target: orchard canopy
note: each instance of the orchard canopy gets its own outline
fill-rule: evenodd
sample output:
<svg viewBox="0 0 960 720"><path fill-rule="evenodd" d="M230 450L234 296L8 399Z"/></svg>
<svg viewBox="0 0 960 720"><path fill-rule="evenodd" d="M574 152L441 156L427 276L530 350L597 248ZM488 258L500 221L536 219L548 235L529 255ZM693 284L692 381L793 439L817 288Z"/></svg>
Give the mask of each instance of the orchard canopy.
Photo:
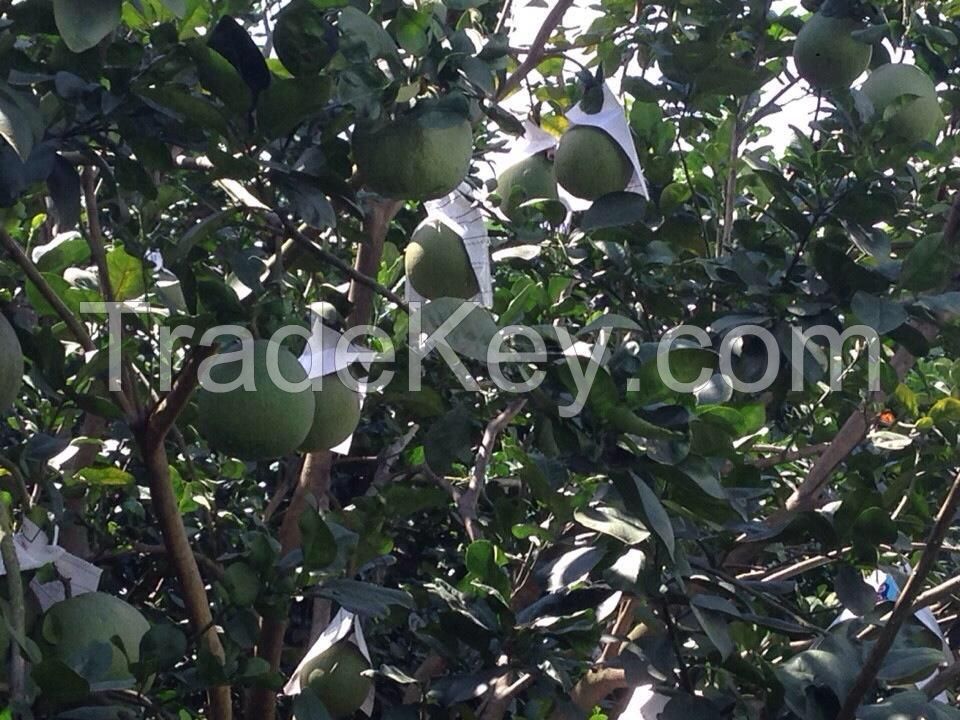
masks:
<svg viewBox="0 0 960 720"><path fill-rule="evenodd" d="M0 0L0 718L270 720L384 719L865 720L960 718L960 526L960 252L960 1L940 0Z"/></svg>

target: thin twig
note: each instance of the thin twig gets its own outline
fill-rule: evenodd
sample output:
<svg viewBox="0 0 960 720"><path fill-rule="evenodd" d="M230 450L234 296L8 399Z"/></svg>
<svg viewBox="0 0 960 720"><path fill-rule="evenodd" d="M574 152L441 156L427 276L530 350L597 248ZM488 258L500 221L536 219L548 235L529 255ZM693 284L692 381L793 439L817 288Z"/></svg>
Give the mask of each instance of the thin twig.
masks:
<svg viewBox="0 0 960 720"><path fill-rule="evenodd" d="M0 242L10 257L14 261L66 325L76 340L86 352L93 352L96 348L87 330L50 286L34 264L27 256L18 243L4 230L0 227Z"/></svg>
<svg viewBox="0 0 960 720"><path fill-rule="evenodd" d="M481 493L486 481L488 464L500 435L527 404L525 399L519 399L512 402L495 418L489 423L484 433L467 489L461 494L457 502L458 511L463 521L468 536L471 542L478 540L481 536L477 511Z"/></svg>
<svg viewBox="0 0 960 720"><path fill-rule="evenodd" d="M940 547L960 505L960 472L958 472L939 511L933 528L927 540L926 547L897 600L889 619L880 632L853 686L847 696L836 720L853 720L857 710L872 686L887 654L891 648L902 625L914 612L914 604L926 577L935 564Z"/></svg>
<svg viewBox="0 0 960 720"><path fill-rule="evenodd" d="M530 51L526 57L500 87L497 93L497 99L502 99L519 87L522 81L540 62L547 41L561 21L565 13L573 5L573 0L559 0L547 15L541 27L530 46Z"/></svg>

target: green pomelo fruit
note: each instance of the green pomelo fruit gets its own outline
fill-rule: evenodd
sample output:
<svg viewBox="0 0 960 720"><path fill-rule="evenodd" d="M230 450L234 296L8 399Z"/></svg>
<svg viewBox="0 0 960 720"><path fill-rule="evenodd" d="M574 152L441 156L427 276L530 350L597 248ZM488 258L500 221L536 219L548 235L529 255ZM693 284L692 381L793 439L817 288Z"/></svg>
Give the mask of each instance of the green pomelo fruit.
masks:
<svg viewBox="0 0 960 720"><path fill-rule="evenodd" d="M109 643L112 648L112 661L110 667L98 681L121 681L132 677L128 664L139 661L140 642L150 628L150 624L135 607L114 596L99 592L94 592L76 596L54 604L44 616L42 627L42 637L54 657L71 666L75 666L92 643ZM123 652L111 642L116 635L123 645Z"/></svg>
<svg viewBox="0 0 960 720"><path fill-rule="evenodd" d="M225 392L214 392L209 382L202 385L198 398L199 430L213 449L243 460L261 460L287 455L297 450L311 429L315 407L313 391L307 383L302 390L294 392L277 384L270 376L268 362L269 341L259 340L254 342L246 368L242 359L225 360L209 368L209 379L218 384L234 383L247 368L254 390L240 386ZM289 384L304 384L308 377L297 359L286 349L279 347L273 371Z"/></svg>
<svg viewBox="0 0 960 720"><path fill-rule="evenodd" d="M5 412L17 399L22 383L24 371L24 361L21 346L14 330L6 318L0 315L0 412Z"/></svg>
<svg viewBox="0 0 960 720"><path fill-rule="evenodd" d="M327 19L325 10L309 0L293 0L278 14L273 33L274 46L278 57L285 68L294 76L300 76L317 74L328 64L339 46L339 39L336 27Z"/></svg>
<svg viewBox="0 0 960 720"><path fill-rule="evenodd" d="M536 199L549 199L554 200L558 199L557 181L553 162L542 152L525 159L506 169L499 177L497 190L502 200L501 209L508 218L515 219L519 208L523 203Z"/></svg>
<svg viewBox="0 0 960 720"><path fill-rule="evenodd" d="M322 388L314 390L316 404L313 423L307 436L299 449L304 452L314 452L331 449L339 445L355 431L360 419L360 397L359 393L347 387L335 373L322 378Z"/></svg>
<svg viewBox="0 0 960 720"><path fill-rule="evenodd" d="M348 717L357 711L364 703L373 685L372 679L361 674L370 669L370 664L354 644L341 640L300 670L300 685L310 688L320 699L331 716L335 718Z"/></svg>
<svg viewBox="0 0 960 720"><path fill-rule="evenodd" d="M556 178L561 186L576 197L593 201L606 194L624 190L632 177L634 170L626 154L616 141L603 130L588 126L575 126L562 136L555 155Z"/></svg>
<svg viewBox="0 0 960 720"><path fill-rule="evenodd" d="M466 299L472 299L479 291L478 282L468 254L461 238L448 226L438 221L430 221L421 225L414 233L405 253L405 266L407 279L418 293L430 300L444 297Z"/></svg>
<svg viewBox="0 0 960 720"><path fill-rule="evenodd" d="M426 200L440 198L456 189L468 174L473 148L472 128L466 118L456 113L434 109L404 116L381 128L371 132L359 127L354 133L352 145L355 162L364 185L370 190L386 197L410 200Z"/></svg>
<svg viewBox="0 0 960 720"><path fill-rule="evenodd" d="M865 28L863 24L853 19L832 17L816 13L804 25L798 34L794 47L794 57L799 74L814 87L824 90L847 88L868 68L872 54L872 46L855 40L850 33Z"/></svg>
<svg viewBox="0 0 960 720"><path fill-rule="evenodd" d="M886 118L888 127L893 134L910 144L931 139L937 129L942 125L944 118L938 102L935 86L930 77L917 67L905 64L888 64L878 68L870 74L861 89L875 107L875 119Z"/></svg>

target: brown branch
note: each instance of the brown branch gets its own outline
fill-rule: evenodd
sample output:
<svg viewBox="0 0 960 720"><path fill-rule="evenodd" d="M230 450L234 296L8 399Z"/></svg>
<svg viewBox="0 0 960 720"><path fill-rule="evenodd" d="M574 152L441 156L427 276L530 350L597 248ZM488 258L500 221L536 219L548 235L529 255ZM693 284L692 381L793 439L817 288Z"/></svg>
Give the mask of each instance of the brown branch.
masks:
<svg viewBox="0 0 960 720"><path fill-rule="evenodd" d="M819 456L826 451L831 443L820 443L795 449L779 448L772 446L753 446L748 452L755 453L774 453L768 457L755 458L748 460L748 464L759 469L765 469L807 458Z"/></svg>
<svg viewBox="0 0 960 720"><path fill-rule="evenodd" d="M7 595L9 600L10 612L9 622L15 636L9 644L9 666L10 700L17 718L19 711L18 707L26 706L26 662L19 645L26 634L26 608L23 581L14 541L13 522L9 506L0 499L0 552L6 572Z"/></svg>
<svg viewBox="0 0 960 720"><path fill-rule="evenodd" d="M409 309L405 301L394 293L374 280L379 271L385 240L391 223L403 204L393 200L372 200L366 214L363 229L367 239L359 248L354 268L347 265L334 256L323 251L311 242L309 248L311 252L319 251L335 259L337 264L352 280L349 297L353 307L347 323L350 328L370 323L373 317L373 291L383 296L408 313ZM327 262L332 261L324 257Z"/></svg>
<svg viewBox="0 0 960 720"><path fill-rule="evenodd" d="M558 0L555 5L546 16L542 25L530 46L530 50L525 58L499 88L496 96L498 100L504 98L516 89L527 75L536 67L542 58L546 43L561 21L566 12L573 4L573 0Z"/></svg>
<svg viewBox="0 0 960 720"><path fill-rule="evenodd" d="M153 443L162 442L173 427L177 419L199 383L199 369L202 363L216 352L216 347L195 346L187 355L180 372L174 381L170 390L157 404L149 415L146 425L147 431Z"/></svg>
<svg viewBox="0 0 960 720"><path fill-rule="evenodd" d="M835 720L853 720L857 710L872 686L887 654L891 648L902 625L914 613L914 604L926 577L935 564L940 547L960 505L960 472L958 472L940 508L934 526L929 535L926 546L917 565L913 570L896 602L890 617L882 629L840 711Z"/></svg>
<svg viewBox="0 0 960 720"><path fill-rule="evenodd" d="M30 260L17 242L4 230L0 227L0 242L11 258L20 268L66 325L76 340L86 352L93 352L96 348L87 330L84 326L53 290L39 271L34 263Z"/></svg>
<svg viewBox="0 0 960 720"><path fill-rule="evenodd" d="M222 662L226 656L214 623L204 582L186 532L180 511L173 490L168 459L163 439L146 432L139 440L140 447L147 470L152 508L159 525L169 560L174 569L193 632L200 636L208 651ZM208 690L208 714L211 720L231 720L233 713L230 686L216 686Z"/></svg>
<svg viewBox="0 0 960 720"><path fill-rule="evenodd" d="M95 563L104 563L133 555L169 555L169 549L163 545L157 544L134 543L130 548L105 552L97 556ZM225 574L224 568L215 560L195 550L193 554L198 564L202 566L217 580L222 580Z"/></svg>
<svg viewBox="0 0 960 720"><path fill-rule="evenodd" d="M536 675L532 673L523 673L517 680L512 680L514 674L508 673L499 677L493 684L480 714L480 720L501 720L515 697L531 685L536 680Z"/></svg>
<svg viewBox="0 0 960 720"><path fill-rule="evenodd" d="M932 700L943 692L956 686L960 680L960 662L955 662L941 671L922 688L927 697Z"/></svg>
<svg viewBox="0 0 960 720"><path fill-rule="evenodd" d="M467 489L457 498L457 508L471 542L478 540L481 536L477 510L481 493L486 481L488 464L500 435L527 404L525 398L513 401L496 417L487 426L480 445Z"/></svg>

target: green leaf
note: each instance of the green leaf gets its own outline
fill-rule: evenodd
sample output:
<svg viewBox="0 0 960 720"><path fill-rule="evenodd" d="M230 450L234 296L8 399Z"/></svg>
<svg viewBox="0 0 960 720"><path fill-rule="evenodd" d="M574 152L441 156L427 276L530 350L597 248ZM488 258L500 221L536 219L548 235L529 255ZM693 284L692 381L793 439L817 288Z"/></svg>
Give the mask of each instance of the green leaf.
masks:
<svg viewBox="0 0 960 720"><path fill-rule="evenodd" d="M576 511L574 518L587 528L615 538L628 545L637 545L650 538L650 533L638 519L628 515L624 511L612 506L601 504Z"/></svg>
<svg viewBox="0 0 960 720"><path fill-rule="evenodd" d="M28 119L20 107L0 93L0 135L16 152L22 161L26 162L32 151L34 144L34 136Z"/></svg>
<svg viewBox="0 0 960 720"><path fill-rule="evenodd" d="M196 39L188 44L188 49L196 64L198 77L203 88L218 98L232 111L239 114L245 114L251 109L253 97L250 88L238 72L224 56L208 47L202 40Z"/></svg>
<svg viewBox="0 0 960 720"><path fill-rule="evenodd" d="M94 47L121 23L122 0L53 0L54 14L58 30L68 48L75 53L81 53Z"/></svg>
<svg viewBox="0 0 960 720"><path fill-rule="evenodd" d="M162 4L176 16L179 18L184 18L187 14L188 9L187 0L161 0Z"/></svg>
<svg viewBox="0 0 960 720"><path fill-rule="evenodd" d="M299 519L299 526L301 533L304 558L304 565L307 570L319 570L328 566L337 558L337 544L332 532L317 510L310 508L302 513Z"/></svg>
<svg viewBox="0 0 960 720"><path fill-rule="evenodd" d="M453 298L439 298L428 303L413 312L419 314L422 331L427 334L432 335L466 304L470 308L468 314L454 326L453 330L445 335L445 341L458 355L486 363L489 346L499 330L488 310L476 303L466 303L462 300ZM433 350L435 355L439 350Z"/></svg>
<svg viewBox="0 0 960 720"><path fill-rule="evenodd" d="M645 216L647 202L642 196L635 193L621 192L615 192L603 196L594 202L592 206L585 212L581 222L581 228L586 231L623 226L641 222Z"/></svg>
<svg viewBox="0 0 960 720"><path fill-rule="evenodd" d="M634 475L634 480L647 521L663 542L671 558L675 556L675 538L672 524L668 515L660 500L651 488L640 478Z"/></svg>
<svg viewBox="0 0 960 720"><path fill-rule="evenodd" d="M734 651L735 647L729 631L727 623L722 614L701 608L691 602L691 609L710 641L725 661Z"/></svg>
<svg viewBox="0 0 960 720"><path fill-rule="evenodd" d="M917 292L941 289L945 285L953 271L951 263L945 261L949 254L946 242L942 235L928 235L919 240L904 260L900 277L900 286L905 289Z"/></svg>
<svg viewBox="0 0 960 720"><path fill-rule="evenodd" d="M84 468L76 472L74 482L68 483L73 485L77 481L93 486L124 486L133 484L135 480L134 476L122 469L110 466L98 468L90 467Z"/></svg>
<svg viewBox="0 0 960 720"><path fill-rule="evenodd" d="M242 607L248 607L253 605L259 595L261 584L258 573L249 565L243 562L236 562L227 567L224 573L223 582L232 602L236 605Z"/></svg>
<svg viewBox="0 0 960 720"><path fill-rule="evenodd" d="M121 302L142 296L146 292L144 267L142 261L128 254L124 248L118 246L110 250L107 254L107 263L108 275L115 300Z"/></svg>
<svg viewBox="0 0 960 720"><path fill-rule="evenodd" d="M837 595L843 605L856 615L861 616L870 612L876 604L876 591L864 581L860 571L848 564L843 564L838 569L835 585Z"/></svg>
<svg viewBox="0 0 960 720"><path fill-rule="evenodd" d="M883 544L891 544L897 541L897 526L886 511L878 507L870 507L863 511L855 520L852 527L852 539L857 543L869 547L875 548Z"/></svg>
<svg viewBox="0 0 960 720"><path fill-rule="evenodd" d="M380 23L351 5L341 9L338 23L341 34L345 42L362 45L370 59L385 58L398 58L397 48L393 40Z"/></svg>
<svg viewBox="0 0 960 720"><path fill-rule="evenodd" d="M58 235L48 244L34 248L32 252L32 258L42 273L53 272L63 272L66 268L82 265L90 259L90 246L77 231Z"/></svg>
<svg viewBox="0 0 960 720"><path fill-rule="evenodd" d="M353 580L341 579L325 581L319 588L317 592L320 596L334 600L350 612L378 617L386 616L389 612L391 607L398 606L410 609L415 607L413 599L407 592L387 588L368 583Z"/></svg>
<svg viewBox="0 0 960 720"><path fill-rule="evenodd" d="M908 314L900 304L884 296L874 296L858 291L852 299L851 307L859 320L864 324L875 329L878 334L885 334L903 325L909 318Z"/></svg>
<svg viewBox="0 0 960 720"><path fill-rule="evenodd" d="M424 440L425 461L434 472L442 475L448 472L453 464L458 461L469 462L473 438L473 427L472 416L464 406L458 405L435 423L428 432Z"/></svg>

